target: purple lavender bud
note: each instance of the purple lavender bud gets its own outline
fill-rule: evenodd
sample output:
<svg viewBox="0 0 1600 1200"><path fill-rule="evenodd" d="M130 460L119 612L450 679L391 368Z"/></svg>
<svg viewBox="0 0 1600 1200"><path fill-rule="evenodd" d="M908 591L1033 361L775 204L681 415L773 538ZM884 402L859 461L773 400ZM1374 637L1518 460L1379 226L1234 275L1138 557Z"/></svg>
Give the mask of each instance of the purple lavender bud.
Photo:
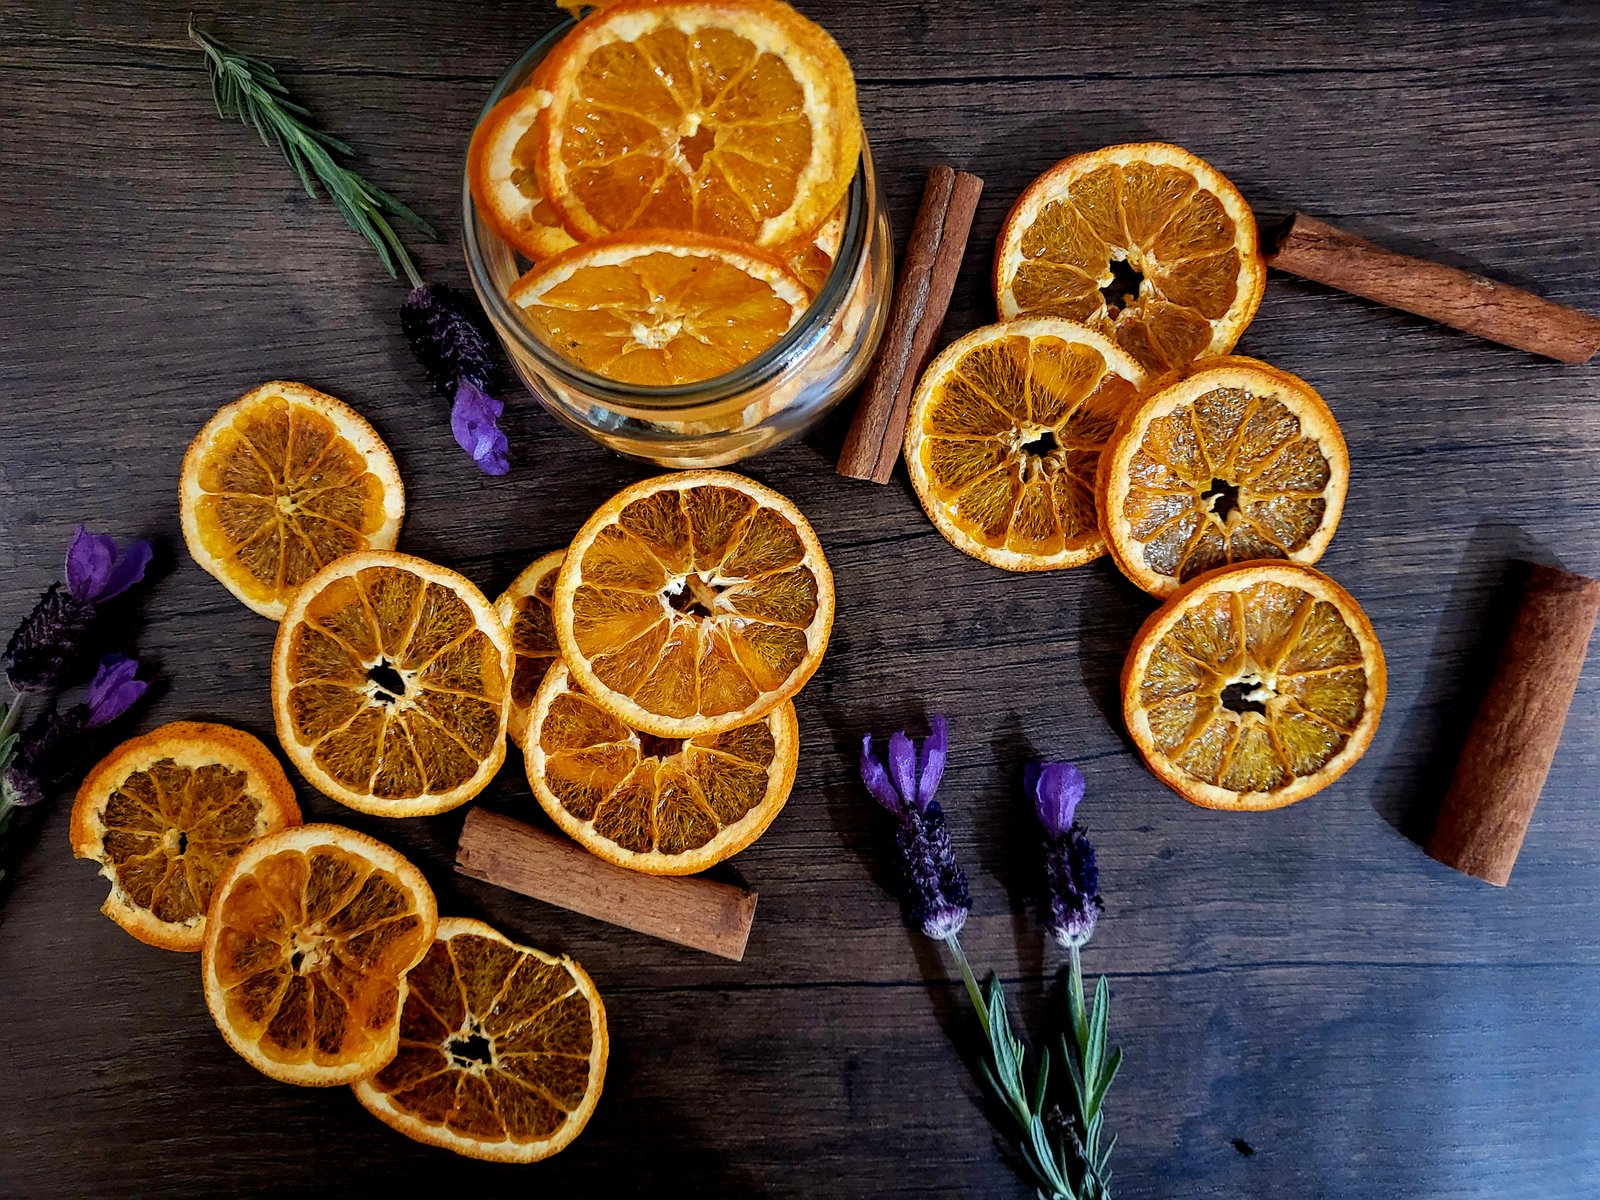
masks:
<svg viewBox="0 0 1600 1200"><path fill-rule="evenodd" d="M1044 840L1044 884L1040 902L1040 920L1047 930L1062 947L1080 946L1092 936L1098 916L1104 906L1098 891L1099 881L1094 848L1081 827L1075 825L1064 833Z"/></svg>
<svg viewBox="0 0 1600 1200"><path fill-rule="evenodd" d="M80 524L68 551L66 561L66 582L72 597L84 604L97 605L120 594L141 580L152 555L152 544L142 539L133 539L119 552L116 541L108 535L90 533Z"/></svg>
<svg viewBox="0 0 1600 1200"><path fill-rule="evenodd" d="M50 710L42 713L29 724L19 739L13 760L0 779L6 795L20 808L39 804L72 760L88 727L89 707L79 703L63 710Z"/></svg>
<svg viewBox="0 0 1600 1200"><path fill-rule="evenodd" d="M1073 763L1033 761L1025 768L1024 785L1039 820L1050 838L1058 837L1072 826L1076 808L1084 795L1085 781L1081 772Z"/></svg>
<svg viewBox="0 0 1600 1200"><path fill-rule="evenodd" d="M71 681L86 666L87 636L96 615L95 605L77 599L58 582L44 593L33 609L12 633L0 662L11 685L18 693L50 694Z"/></svg>
<svg viewBox="0 0 1600 1200"><path fill-rule="evenodd" d="M509 472L509 444L506 435L498 426L498 419L503 411L503 404L480 389L464 377L456 391L451 416L451 430L458 444L466 450L483 472L490 475L503 475Z"/></svg>
<svg viewBox="0 0 1600 1200"><path fill-rule="evenodd" d="M465 379L484 391L493 391L500 375L476 300L446 285L424 285L409 293L401 308L401 328L432 386L445 400L455 402L458 385Z"/></svg>
<svg viewBox="0 0 1600 1200"><path fill-rule="evenodd" d="M112 654L103 658L87 692L87 728L97 728L120 716L142 697L148 688L149 683L136 677L139 666L136 660L124 655Z"/></svg>

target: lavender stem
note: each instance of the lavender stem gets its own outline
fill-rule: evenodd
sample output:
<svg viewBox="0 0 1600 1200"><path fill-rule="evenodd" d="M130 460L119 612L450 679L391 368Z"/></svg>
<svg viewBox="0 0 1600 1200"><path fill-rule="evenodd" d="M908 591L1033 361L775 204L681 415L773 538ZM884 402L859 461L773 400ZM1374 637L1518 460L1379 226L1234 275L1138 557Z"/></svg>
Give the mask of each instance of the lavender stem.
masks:
<svg viewBox="0 0 1600 1200"><path fill-rule="evenodd" d="M956 960L971 1003L978 1016L986 1037L990 1035L990 1025L987 1007L982 998L981 991L956 934L951 934L944 939Z"/></svg>
<svg viewBox="0 0 1600 1200"><path fill-rule="evenodd" d="M17 728L25 705L25 695L18 693L7 707L4 717L0 721L0 744Z"/></svg>

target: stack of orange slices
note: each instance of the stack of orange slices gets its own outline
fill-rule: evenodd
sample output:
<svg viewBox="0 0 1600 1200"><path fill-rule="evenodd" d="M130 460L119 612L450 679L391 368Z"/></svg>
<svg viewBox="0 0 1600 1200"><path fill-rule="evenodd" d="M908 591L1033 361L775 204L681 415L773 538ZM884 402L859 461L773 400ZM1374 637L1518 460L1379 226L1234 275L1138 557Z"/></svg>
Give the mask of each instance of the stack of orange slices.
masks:
<svg viewBox="0 0 1600 1200"><path fill-rule="evenodd" d="M847 195L859 163L863 138L850 65L830 35L780 0L625 0L591 10L541 61L528 81L483 116L472 138L467 171L477 212L532 267L508 294L537 335L577 365L605 378L640 386L685 385L718 376L760 355L792 327L829 271L842 243Z"/></svg>
<svg viewBox="0 0 1600 1200"><path fill-rule="evenodd" d="M511 722L519 728L530 785L543 808L575 840L606 861L652 874L698 872L746 847L768 827L788 798L797 768L798 730L792 699L819 666L830 635L834 608L832 575L812 527L788 499L740 475L718 471L690 471L644 480L613 497L586 522L567 549L542 557L522 573L499 601L516 653Z"/></svg>

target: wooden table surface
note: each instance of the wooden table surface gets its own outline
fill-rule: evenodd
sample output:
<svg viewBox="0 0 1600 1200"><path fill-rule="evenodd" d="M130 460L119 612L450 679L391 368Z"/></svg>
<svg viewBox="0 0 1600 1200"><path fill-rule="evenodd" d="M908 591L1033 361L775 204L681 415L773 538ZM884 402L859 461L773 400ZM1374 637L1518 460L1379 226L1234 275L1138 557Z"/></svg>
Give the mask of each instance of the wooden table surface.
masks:
<svg viewBox="0 0 1600 1200"><path fill-rule="evenodd" d="M1427 818L1503 627L1509 564L1526 557L1600 574L1600 367L1560 367L1276 274L1240 347L1313 381L1343 424L1354 468L1348 507L1323 566L1366 605L1389 655L1389 710L1365 760L1332 790L1283 812L1237 817L1187 806L1144 773L1115 718L1116 677L1132 632L1151 606L1103 561L1068 573L1010 576L956 553L925 521L901 472L886 488L839 480L831 470L842 421L747 466L812 517L838 577L839 618L826 664L798 701L804 748L795 795L768 835L730 865L762 895L746 961L732 964L585 920L451 874L462 814L392 823L348 813L300 784L308 816L349 822L413 855L438 889L442 908L583 961L605 995L614 1039L603 1101L579 1142L542 1166L494 1168L413 1144L372 1120L348 1094L271 1083L225 1047L201 1002L197 960L141 946L97 913L105 884L66 847L68 796L56 798L0 912L0 1194L16 1197L397 1192L412 1183L464 1194L1022 1198L962 1057L974 1033L950 962L903 928L882 884L888 823L858 788L856 739L948 713L954 742L943 793L977 904L964 939L975 963L1000 970L1035 1031L1063 962L1031 926L1032 835L1018 792L1029 755L1076 758L1090 781L1083 814L1101 853L1108 910L1085 961L1111 977L1114 1031L1128 1058L1109 1107L1119 1197L1581 1197L1600 1189L1600 665L1587 670L1510 889L1495 890L1437 866L1400 832ZM5 318L0 439L0 612L19 617L57 573L75 523L159 541L136 644L161 680L136 725L196 717L229 720L271 738L267 673L272 631L184 555L173 493L184 446L214 408L266 378L302 379L360 407L394 447L409 493L402 548L462 570L493 594L538 552L564 543L598 502L649 471L561 430L527 395L509 393L513 472L493 481L470 468L407 352L395 315L402 293L326 204L307 201L276 154L212 114L201 62L182 36L188 5L0 2L0 309ZM1600 311L1600 6L1548 4L1145 5L809 0L854 61L866 123L902 238L928 166L949 160L988 182L945 338L994 318L985 279L998 221L1022 185L1068 151L1161 138L1189 146L1230 175L1266 218L1301 207L1396 248L1431 254ZM194 5L196 23L281 65L286 82L364 155L365 170L439 224L445 239L419 251L429 279L464 284L457 206L466 133L498 72L556 18L546 3L272 4ZM483 802L529 816L533 803L513 761Z"/></svg>

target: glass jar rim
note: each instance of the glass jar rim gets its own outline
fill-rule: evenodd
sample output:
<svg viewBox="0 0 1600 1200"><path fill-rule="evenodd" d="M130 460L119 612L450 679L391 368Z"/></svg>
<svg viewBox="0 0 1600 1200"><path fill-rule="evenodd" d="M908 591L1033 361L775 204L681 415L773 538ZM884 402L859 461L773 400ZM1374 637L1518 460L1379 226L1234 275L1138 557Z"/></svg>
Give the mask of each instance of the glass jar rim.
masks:
<svg viewBox="0 0 1600 1200"><path fill-rule="evenodd" d="M631 407L670 409L727 401L766 384L806 357L844 306L866 257L873 186L871 156L863 134L861 158L847 194L845 226L839 254L817 294L792 327L767 350L734 370L704 381L663 387L648 387L618 382L590 371L565 358L534 335L493 278L479 236L479 217L466 166L462 172L462 231L464 253L474 288L500 333L511 338L546 371L566 385L593 397ZM533 68L576 23L566 17L532 45L499 78L474 123L474 130L497 103L522 85Z"/></svg>

